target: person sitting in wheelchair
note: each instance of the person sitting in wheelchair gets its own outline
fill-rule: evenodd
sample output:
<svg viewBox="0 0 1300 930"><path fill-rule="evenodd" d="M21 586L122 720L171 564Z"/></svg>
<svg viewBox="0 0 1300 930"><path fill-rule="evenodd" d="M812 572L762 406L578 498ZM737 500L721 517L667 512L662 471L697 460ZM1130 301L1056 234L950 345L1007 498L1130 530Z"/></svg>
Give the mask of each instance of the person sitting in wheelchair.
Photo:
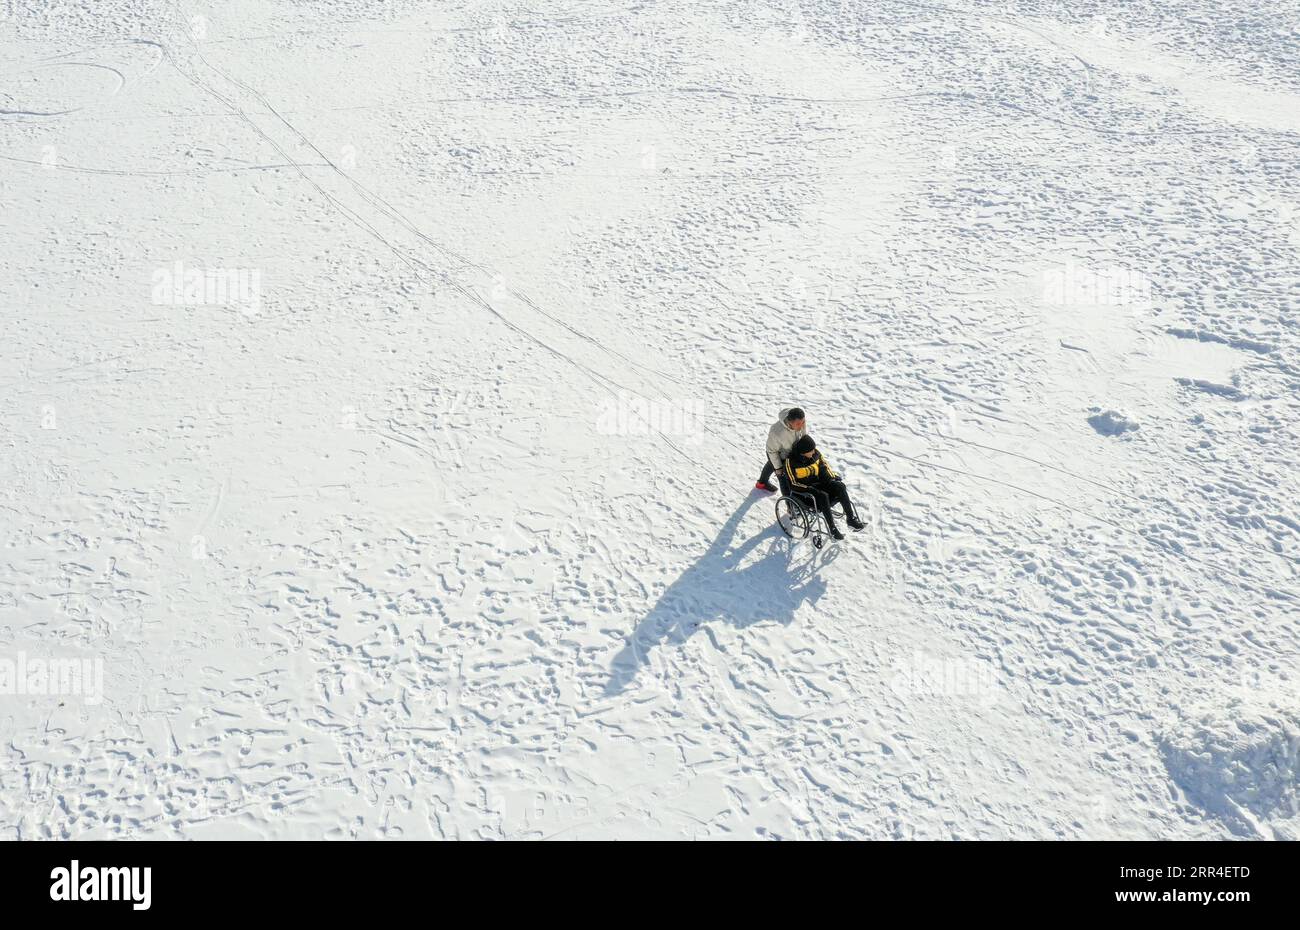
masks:
<svg viewBox="0 0 1300 930"><path fill-rule="evenodd" d="M831 508L834 503L841 503L848 525L855 530L860 530L866 525L857 517L845 485L821 454L811 436L803 436L796 441L791 453L785 461L782 479L783 489L789 496L809 499L825 518L830 534L837 540L845 538L836 525Z"/></svg>

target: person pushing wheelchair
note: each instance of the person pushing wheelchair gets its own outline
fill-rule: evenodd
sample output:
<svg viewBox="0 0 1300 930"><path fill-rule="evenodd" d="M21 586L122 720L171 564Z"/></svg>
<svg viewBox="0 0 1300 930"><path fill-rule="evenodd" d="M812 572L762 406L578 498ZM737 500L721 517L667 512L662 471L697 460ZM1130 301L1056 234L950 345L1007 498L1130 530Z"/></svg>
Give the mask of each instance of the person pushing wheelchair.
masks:
<svg viewBox="0 0 1300 930"><path fill-rule="evenodd" d="M847 524L855 531L863 529L865 525L858 517L850 499L847 488L822 455L811 436L803 435L795 441L789 455L783 462L782 490L789 496L802 495L811 498L825 519L831 536L837 540L844 540L844 534L837 528L831 506L836 503L842 505Z"/></svg>
<svg viewBox="0 0 1300 930"><path fill-rule="evenodd" d="M789 492L784 475L784 462L789 455L796 441L807 434L804 411L797 406L780 410L778 421L770 427L766 443L766 460L755 486L757 490L772 493L778 489L771 485L769 480L775 472L781 484L782 492L788 496Z"/></svg>

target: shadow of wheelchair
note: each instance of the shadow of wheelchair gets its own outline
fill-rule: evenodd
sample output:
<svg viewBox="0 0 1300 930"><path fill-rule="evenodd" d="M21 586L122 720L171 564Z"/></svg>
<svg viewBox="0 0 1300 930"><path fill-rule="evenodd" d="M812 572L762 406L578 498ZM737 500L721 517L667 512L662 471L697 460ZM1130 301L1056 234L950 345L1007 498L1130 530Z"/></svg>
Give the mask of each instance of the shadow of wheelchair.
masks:
<svg viewBox="0 0 1300 930"><path fill-rule="evenodd" d="M668 587L630 635L611 665L611 676L605 688L606 696L619 694L630 685L655 648L661 645L682 645L704 624L720 619L741 629L762 621L789 625L800 606L814 604L826 590L826 583L816 572L837 558L837 546L819 551L793 544L774 523L733 549L736 532L751 507L761 499L750 496L734 511L703 555ZM767 543L760 558L743 565L747 556Z"/></svg>

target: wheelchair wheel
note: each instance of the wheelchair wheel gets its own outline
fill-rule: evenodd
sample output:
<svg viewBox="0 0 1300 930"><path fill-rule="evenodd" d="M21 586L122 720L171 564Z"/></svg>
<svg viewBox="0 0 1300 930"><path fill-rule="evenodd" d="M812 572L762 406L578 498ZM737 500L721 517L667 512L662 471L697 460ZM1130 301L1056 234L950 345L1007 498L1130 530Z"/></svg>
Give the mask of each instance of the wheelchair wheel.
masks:
<svg viewBox="0 0 1300 930"><path fill-rule="evenodd" d="M788 538L798 541L808 537L811 527L811 520L808 512L800 502L788 496L782 496L775 503L777 523Z"/></svg>

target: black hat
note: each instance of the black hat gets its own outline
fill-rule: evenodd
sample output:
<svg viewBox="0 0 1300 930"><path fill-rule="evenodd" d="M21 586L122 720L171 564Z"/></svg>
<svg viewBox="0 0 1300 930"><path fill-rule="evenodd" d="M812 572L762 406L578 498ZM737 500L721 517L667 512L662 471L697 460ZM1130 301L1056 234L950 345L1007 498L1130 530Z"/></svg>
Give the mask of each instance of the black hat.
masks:
<svg viewBox="0 0 1300 930"><path fill-rule="evenodd" d="M802 455L814 451L816 447L815 443L811 436L805 435L797 440L793 447L793 452Z"/></svg>
<svg viewBox="0 0 1300 930"><path fill-rule="evenodd" d="M805 418L805 414L802 408L796 407L788 409L785 419L786 423L802 420Z"/></svg>

